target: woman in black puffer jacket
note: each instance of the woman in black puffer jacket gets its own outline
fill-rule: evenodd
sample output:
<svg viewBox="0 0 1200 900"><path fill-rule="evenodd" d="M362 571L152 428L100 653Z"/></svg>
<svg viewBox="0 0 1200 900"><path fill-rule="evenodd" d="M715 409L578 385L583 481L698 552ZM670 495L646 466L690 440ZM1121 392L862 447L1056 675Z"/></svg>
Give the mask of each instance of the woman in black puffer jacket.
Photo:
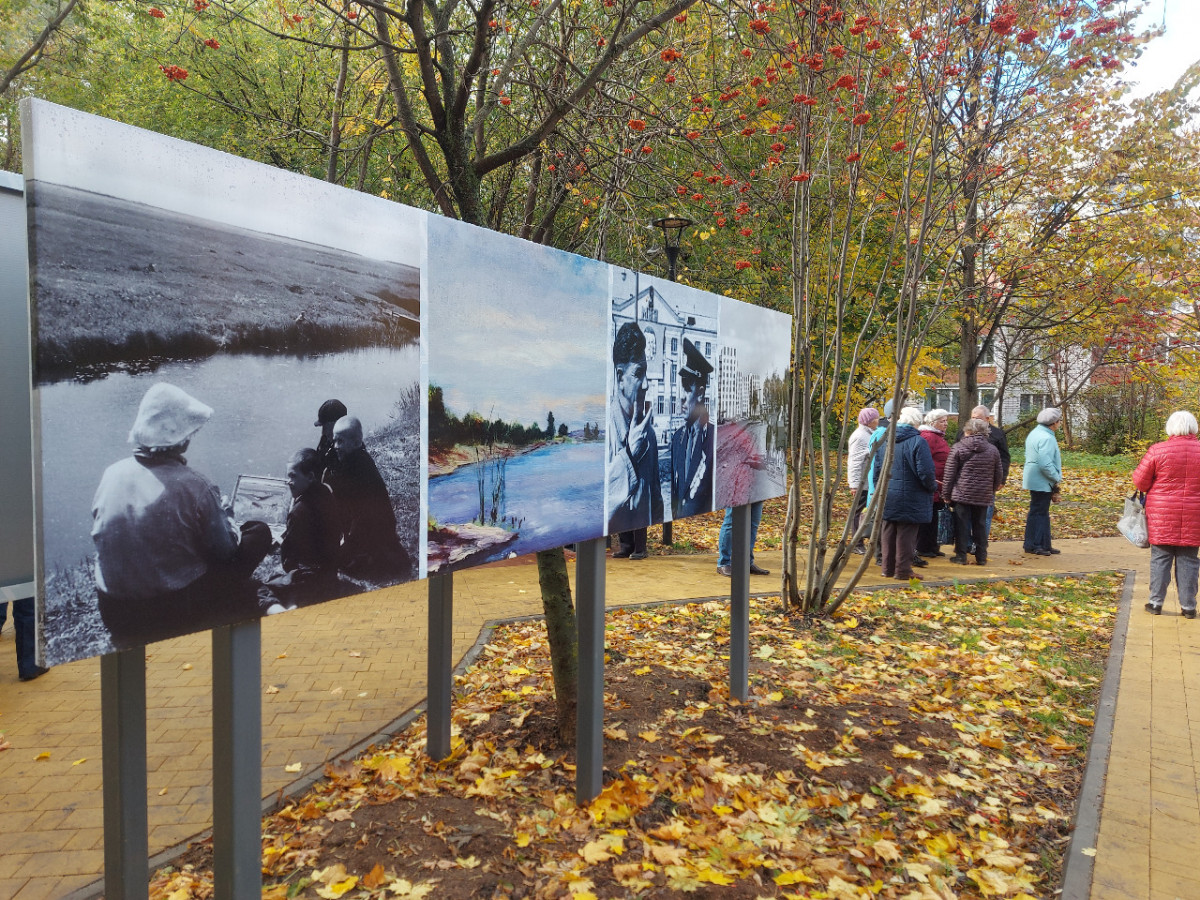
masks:
<svg viewBox="0 0 1200 900"><path fill-rule="evenodd" d="M968 564L967 551L974 535L976 563L983 566L987 561L987 543L986 516L988 507L994 503L996 490L1004 484L1004 473L999 451L988 439L988 423L978 419L970 419L963 426L964 436L952 448L945 467L943 483L943 496L953 505L956 524L954 563Z"/></svg>

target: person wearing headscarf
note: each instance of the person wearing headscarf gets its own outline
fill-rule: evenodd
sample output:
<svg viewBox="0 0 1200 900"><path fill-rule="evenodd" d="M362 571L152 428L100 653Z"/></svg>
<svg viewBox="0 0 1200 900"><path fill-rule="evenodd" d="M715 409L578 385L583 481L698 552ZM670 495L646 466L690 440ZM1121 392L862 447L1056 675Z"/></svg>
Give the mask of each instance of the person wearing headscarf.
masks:
<svg viewBox="0 0 1200 900"><path fill-rule="evenodd" d="M264 522L245 522L239 531L221 505L220 491L208 478L188 466L184 454L194 436L213 414L213 409L172 384L158 382L143 395L129 438L134 454L107 467L94 496L92 536L96 550L95 573L101 617L118 650L258 615L251 575L273 543L269 528Z"/></svg>
<svg viewBox="0 0 1200 900"><path fill-rule="evenodd" d="M1061 420L1061 413L1058 408L1047 407L1038 414L1036 427L1028 434L1025 445L1025 461L1021 486L1031 493L1025 528L1023 549L1028 554L1047 556L1060 552L1052 547L1049 511L1054 492L1062 480L1061 456L1055 433Z"/></svg>
<svg viewBox="0 0 1200 900"><path fill-rule="evenodd" d="M948 410L936 408L926 413L923 423L920 427L921 436L929 446L934 462L937 487L934 492L932 517L930 521L922 524L918 530L917 545L917 554L926 557L941 557L945 555L941 550L938 535L939 516L946 505L943 498L942 485L946 463L950 450L945 434L949 418Z"/></svg>
<svg viewBox="0 0 1200 900"><path fill-rule="evenodd" d="M852 496L852 534L857 533L868 498L867 476L871 437L880 418L880 413L871 406L860 409L857 419L857 426L848 439L847 456L847 484ZM865 552L864 539L859 539L852 547L852 552L860 554Z"/></svg>
<svg viewBox="0 0 1200 900"><path fill-rule="evenodd" d="M1178 598L1182 617L1195 619L1197 607L1197 588L1200 571L1198 552L1200 545L1200 443L1197 439L1197 421L1190 412L1181 410L1173 413L1164 425L1168 440L1151 445L1131 476L1135 487L1146 494L1145 509L1151 552L1149 602L1144 607L1155 616L1161 613L1174 568Z"/></svg>
<svg viewBox="0 0 1200 900"><path fill-rule="evenodd" d="M333 431L334 462L325 471L324 480L332 494L341 533L339 569L352 577L379 584L390 583L415 577L417 567L399 539L395 512L386 484L365 444L362 423L355 416L344 416L335 423Z"/></svg>
<svg viewBox="0 0 1200 900"><path fill-rule="evenodd" d="M884 577L894 577L901 580L921 579L913 573L917 530L920 524L927 521L932 513L932 499L936 484L933 460L928 444L921 439L918 427L923 420L919 410L907 406L901 411L895 433L895 442L883 513L881 564ZM878 453L872 464L878 484L882 476L883 453Z"/></svg>

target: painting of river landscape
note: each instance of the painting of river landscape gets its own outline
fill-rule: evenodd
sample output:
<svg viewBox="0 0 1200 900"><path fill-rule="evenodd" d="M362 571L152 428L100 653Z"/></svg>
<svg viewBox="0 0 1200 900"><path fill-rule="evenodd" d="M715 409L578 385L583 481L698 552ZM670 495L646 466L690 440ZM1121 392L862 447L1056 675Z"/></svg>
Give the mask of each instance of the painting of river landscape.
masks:
<svg viewBox="0 0 1200 900"><path fill-rule="evenodd" d="M718 424L716 454L717 480L716 507L737 506L781 496L786 492L787 375L790 363L792 318L787 314L725 298L721 299L720 326L723 348L720 360L720 389L716 406Z"/></svg>
<svg viewBox="0 0 1200 900"><path fill-rule="evenodd" d="M39 650L46 664L57 664L417 578L423 551L420 338L425 214L387 201L37 101L22 107L33 300L34 404L39 598ZM286 522L231 521L232 497L240 475L292 492ZM157 546L155 534L172 535L172 547ZM214 600L199 602L198 586Z"/></svg>
<svg viewBox="0 0 1200 900"><path fill-rule="evenodd" d="M609 287L609 267L595 261L433 216L428 223L428 283L426 331L429 365L428 570L430 574L561 546L603 535L606 299Z"/></svg>

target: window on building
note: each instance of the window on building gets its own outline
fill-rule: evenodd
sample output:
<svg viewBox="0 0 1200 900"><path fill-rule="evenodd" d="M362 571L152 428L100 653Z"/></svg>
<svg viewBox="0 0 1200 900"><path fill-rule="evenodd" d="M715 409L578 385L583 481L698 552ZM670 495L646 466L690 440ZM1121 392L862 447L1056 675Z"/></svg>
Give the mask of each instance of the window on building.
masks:
<svg viewBox="0 0 1200 900"><path fill-rule="evenodd" d="M995 356L992 343L988 342L984 346L980 348L977 358L977 364L981 366L995 366Z"/></svg>
<svg viewBox="0 0 1200 900"><path fill-rule="evenodd" d="M1052 406L1051 396L1047 393L1022 393L1020 396L1019 412L1022 417L1034 415L1043 409Z"/></svg>
<svg viewBox="0 0 1200 900"><path fill-rule="evenodd" d="M670 365L670 383L672 386L675 384L677 376L677 362L672 361ZM674 344L674 338L673 341Z"/></svg>
<svg viewBox="0 0 1200 900"><path fill-rule="evenodd" d="M995 388L984 388L980 387L979 392L979 404L986 406L990 409L994 409L996 394Z"/></svg>
<svg viewBox="0 0 1200 900"><path fill-rule="evenodd" d="M664 398L660 395L657 399L657 404L656 413L661 416L664 412Z"/></svg>
<svg viewBox="0 0 1200 900"><path fill-rule="evenodd" d="M670 414L675 415L677 410L676 409L676 398L672 395L670 403Z"/></svg>
<svg viewBox="0 0 1200 900"><path fill-rule="evenodd" d="M705 342L705 349L704 353L707 358L711 357L712 351L711 346L711 342Z"/></svg>
<svg viewBox="0 0 1200 900"><path fill-rule="evenodd" d="M678 337L671 337L671 350L672 354L678 353Z"/></svg>
<svg viewBox="0 0 1200 900"><path fill-rule="evenodd" d="M929 389L926 393L926 402L929 409L941 408L946 410L951 414L958 414L958 391L956 387L945 387L943 388Z"/></svg>

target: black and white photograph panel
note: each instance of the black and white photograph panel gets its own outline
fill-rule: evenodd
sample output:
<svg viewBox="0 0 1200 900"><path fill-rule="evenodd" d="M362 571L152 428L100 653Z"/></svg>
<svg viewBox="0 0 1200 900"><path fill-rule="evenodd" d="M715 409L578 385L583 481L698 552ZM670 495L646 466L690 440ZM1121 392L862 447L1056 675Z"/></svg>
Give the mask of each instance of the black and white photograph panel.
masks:
<svg viewBox="0 0 1200 900"><path fill-rule="evenodd" d="M609 267L603 263L455 221L429 217L427 318L428 380L428 499L429 521L427 570L430 574L550 549L603 535L605 342Z"/></svg>
<svg viewBox="0 0 1200 900"><path fill-rule="evenodd" d="M719 297L683 285L616 268L613 273L610 331L611 349L606 452L606 511L609 534L636 532L650 525L712 511L714 492L714 441L716 425L708 407L717 387L715 359L719 351L717 325Z"/></svg>
<svg viewBox="0 0 1200 900"><path fill-rule="evenodd" d="M782 496L786 491L786 461L787 397L785 383L791 360L791 317L787 314L722 297L720 314L721 350L718 362L719 388L716 399L717 441L717 507L731 507Z"/></svg>
<svg viewBox="0 0 1200 900"><path fill-rule="evenodd" d="M39 557L40 653L52 665L414 579L421 551L420 354L424 214L384 200L53 105L32 102L22 108L32 282L36 496Z"/></svg>

